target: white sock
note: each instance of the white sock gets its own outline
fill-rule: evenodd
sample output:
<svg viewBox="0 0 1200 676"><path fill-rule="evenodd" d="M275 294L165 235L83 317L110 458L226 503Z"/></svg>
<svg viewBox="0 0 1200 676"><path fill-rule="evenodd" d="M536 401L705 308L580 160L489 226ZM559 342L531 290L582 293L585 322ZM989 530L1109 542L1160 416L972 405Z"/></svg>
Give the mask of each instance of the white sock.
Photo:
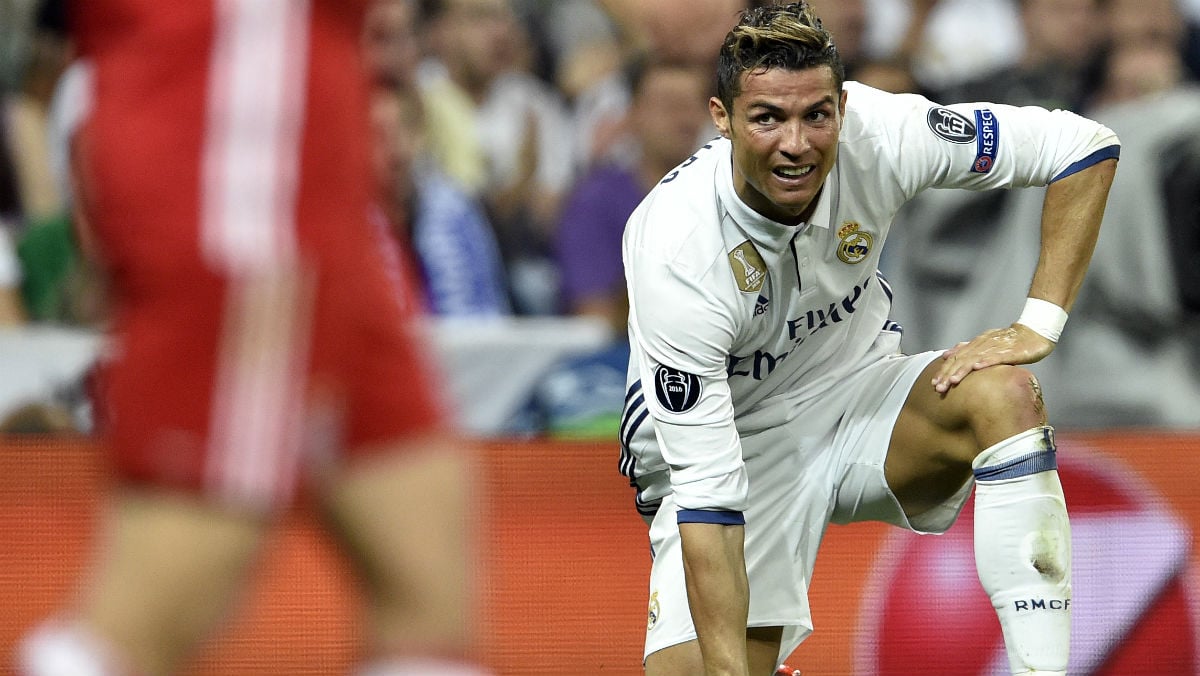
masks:
<svg viewBox="0 0 1200 676"><path fill-rule="evenodd" d="M430 657L425 658L395 659L382 660L365 665L356 672L354 676L491 676L491 672L480 667L466 662L443 660Z"/></svg>
<svg viewBox="0 0 1200 676"><path fill-rule="evenodd" d="M1071 554L1070 531L1064 498L1056 466L1052 427L1038 427L1014 436L984 450L973 463L976 485L974 537L976 564L979 578L999 617L1012 674L1066 673L1070 642Z"/></svg>
<svg viewBox="0 0 1200 676"><path fill-rule="evenodd" d="M22 639L17 651L17 675L22 676L122 676L131 672L119 668L110 647L101 639L79 623L59 620L50 620L40 625Z"/></svg>

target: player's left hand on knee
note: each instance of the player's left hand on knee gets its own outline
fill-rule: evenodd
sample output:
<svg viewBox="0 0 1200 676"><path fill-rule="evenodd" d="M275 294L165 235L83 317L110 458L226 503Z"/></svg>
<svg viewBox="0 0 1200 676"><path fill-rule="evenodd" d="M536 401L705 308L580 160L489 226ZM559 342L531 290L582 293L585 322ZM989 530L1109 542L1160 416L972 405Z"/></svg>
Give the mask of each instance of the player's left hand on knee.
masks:
<svg viewBox="0 0 1200 676"><path fill-rule="evenodd" d="M1049 355L1056 344L1023 325L1015 324L1007 328L988 330L971 340L959 343L943 353L941 367L933 379L933 386L939 393L946 393L971 373L997 364L1027 364L1039 361Z"/></svg>

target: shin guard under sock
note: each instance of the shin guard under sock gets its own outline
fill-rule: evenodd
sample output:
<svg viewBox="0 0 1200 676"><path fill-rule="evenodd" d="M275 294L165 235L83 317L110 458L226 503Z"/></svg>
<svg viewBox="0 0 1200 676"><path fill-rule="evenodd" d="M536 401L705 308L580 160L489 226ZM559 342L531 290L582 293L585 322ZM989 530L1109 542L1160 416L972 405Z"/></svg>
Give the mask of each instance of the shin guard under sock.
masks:
<svg viewBox="0 0 1200 676"><path fill-rule="evenodd" d="M1037 427L1009 438L983 451L973 463L976 486L974 535L976 564L979 578L999 617L1010 664L1013 674L1066 672L1070 642L1071 556L1070 531L1064 497L1056 468L1056 451L1051 427Z"/></svg>

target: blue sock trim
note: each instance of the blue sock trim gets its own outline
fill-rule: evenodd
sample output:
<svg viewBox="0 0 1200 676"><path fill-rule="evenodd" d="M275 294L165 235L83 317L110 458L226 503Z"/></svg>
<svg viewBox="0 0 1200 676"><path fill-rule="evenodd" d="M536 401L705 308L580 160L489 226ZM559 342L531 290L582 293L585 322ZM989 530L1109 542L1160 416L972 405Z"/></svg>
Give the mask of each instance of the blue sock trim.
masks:
<svg viewBox="0 0 1200 676"><path fill-rule="evenodd" d="M744 515L741 511L695 510L680 510L677 514L677 523L705 523L721 525L745 525Z"/></svg>
<svg viewBox="0 0 1200 676"><path fill-rule="evenodd" d="M1051 450L1033 452L997 465L978 468L973 471L976 481L998 481L1011 479L1056 469L1057 467L1055 451Z"/></svg>

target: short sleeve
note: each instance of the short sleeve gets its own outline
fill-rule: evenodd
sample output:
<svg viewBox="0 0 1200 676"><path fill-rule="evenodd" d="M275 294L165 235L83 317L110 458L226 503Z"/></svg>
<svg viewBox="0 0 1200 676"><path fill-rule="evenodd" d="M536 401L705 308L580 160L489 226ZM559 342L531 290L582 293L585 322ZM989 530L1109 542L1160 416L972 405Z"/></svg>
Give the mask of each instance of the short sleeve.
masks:
<svg viewBox="0 0 1200 676"><path fill-rule="evenodd" d="M872 154L893 164L904 193L910 198L925 188L962 188L975 190L1043 186L1103 160L1119 157L1120 143L1116 135L1104 125L1069 111L982 102L940 105L918 95L894 95L859 86L851 90L850 101L857 99L858 142L873 144Z"/></svg>

